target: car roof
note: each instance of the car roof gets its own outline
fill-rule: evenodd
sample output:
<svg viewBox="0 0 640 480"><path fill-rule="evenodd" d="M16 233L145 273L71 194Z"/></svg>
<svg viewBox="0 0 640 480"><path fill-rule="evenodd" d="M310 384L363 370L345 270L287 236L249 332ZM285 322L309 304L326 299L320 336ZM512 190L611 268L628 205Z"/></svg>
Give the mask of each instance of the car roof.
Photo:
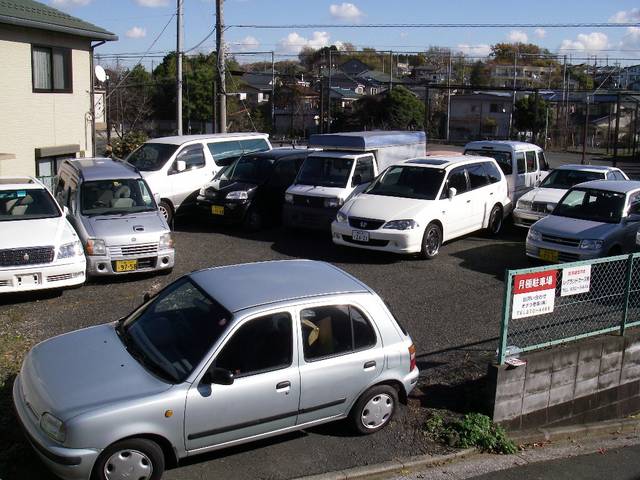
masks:
<svg viewBox="0 0 640 480"><path fill-rule="evenodd" d="M30 176L0 176L0 190L5 190L21 188L22 189L40 189L45 187L42 183L35 178Z"/></svg>
<svg viewBox="0 0 640 480"><path fill-rule="evenodd" d="M600 165L592 165L570 164L566 164L557 167L553 170L571 170L593 172L598 172L619 171L619 169L615 167Z"/></svg>
<svg viewBox="0 0 640 480"><path fill-rule="evenodd" d="M442 154L444 155L435 155L424 158L416 158L405 161L398 165L406 164L410 164L413 166L417 166L437 168L445 168L477 162L479 161L484 162L495 162L492 158L483 156L473 155L464 155L454 154L448 155Z"/></svg>
<svg viewBox="0 0 640 480"><path fill-rule="evenodd" d="M65 161L80 174L84 181L122 179L128 178L135 179L142 177L135 167L125 162L115 160L108 158L85 158L81 159L72 159Z"/></svg>
<svg viewBox="0 0 640 480"><path fill-rule="evenodd" d="M527 150L532 148L539 149L541 148L532 143L516 141L504 140L486 140L484 141L476 141L470 142L465 145L465 149L474 147L477 148L500 147L512 149L517 150Z"/></svg>
<svg viewBox="0 0 640 480"><path fill-rule="evenodd" d="M203 290L231 312L235 312L257 306L298 299L336 294L370 292L367 286L333 265L323 262L307 260L284 260L216 267L194 272L189 275Z"/></svg>
<svg viewBox="0 0 640 480"><path fill-rule="evenodd" d="M192 135L172 136L162 137L151 139L144 143L158 143L180 145L191 141L206 140L218 140L240 138L263 138L268 139L268 134L251 132L237 132L233 133L226 133L210 134Z"/></svg>
<svg viewBox="0 0 640 480"><path fill-rule="evenodd" d="M572 188L588 188L611 191L621 193L626 193L640 189L640 181L624 180L593 180L576 185Z"/></svg>
<svg viewBox="0 0 640 480"><path fill-rule="evenodd" d="M244 156L249 156L261 158L265 158L278 160L284 158L291 156L305 156L309 154L315 150L302 149L300 148L280 147L267 151L253 152Z"/></svg>

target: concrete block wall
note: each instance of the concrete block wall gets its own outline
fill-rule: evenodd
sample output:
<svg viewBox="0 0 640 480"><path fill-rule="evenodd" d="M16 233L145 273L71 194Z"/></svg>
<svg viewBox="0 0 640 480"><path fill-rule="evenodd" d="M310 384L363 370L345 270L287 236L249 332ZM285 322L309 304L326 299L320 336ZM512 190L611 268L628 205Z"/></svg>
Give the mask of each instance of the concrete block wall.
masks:
<svg viewBox="0 0 640 480"><path fill-rule="evenodd" d="M489 379L493 396L493 420L512 430L590 422L626 416L640 411L640 333L633 333L625 336L603 336L579 341L537 352L521 355L521 359L526 360L526 366L516 367L490 365L489 370Z"/></svg>

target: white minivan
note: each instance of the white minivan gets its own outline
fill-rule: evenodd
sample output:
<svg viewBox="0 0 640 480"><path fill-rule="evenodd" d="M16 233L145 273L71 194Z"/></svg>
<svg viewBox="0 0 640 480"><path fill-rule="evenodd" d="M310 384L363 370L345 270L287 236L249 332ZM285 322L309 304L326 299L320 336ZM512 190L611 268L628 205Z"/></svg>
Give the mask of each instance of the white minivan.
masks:
<svg viewBox="0 0 640 480"><path fill-rule="evenodd" d="M267 134L259 133L228 133L222 134L173 136L153 139L146 142L128 156L125 160L138 169L157 198L160 210L170 225L174 215L182 207L195 204L195 200L200 188L209 182L218 171L242 155L260 151L272 150Z"/></svg>
<svg viewBox="0 0 640 480"><path fill-rule="evenodd" d="M542 181L548 174L550 169L545 157L543 149L532 143L513 141L476 141L465 144L464 155L479 155L494 158L506 176L509 189L509 196L514 206L521 195L532 189L539 186Z"/></svg>

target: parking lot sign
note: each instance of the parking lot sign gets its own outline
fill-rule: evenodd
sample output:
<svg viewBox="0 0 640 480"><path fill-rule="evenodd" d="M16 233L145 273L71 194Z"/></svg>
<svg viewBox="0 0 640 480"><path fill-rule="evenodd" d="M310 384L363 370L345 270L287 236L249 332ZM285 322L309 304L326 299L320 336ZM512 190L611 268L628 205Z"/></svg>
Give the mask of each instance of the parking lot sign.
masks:
<svg viewBox="0 0 640 480"><path fill-rule="evenodd" d="M512 319L524 318L553 312L555 301L555 293L557 277L557 269L547 271L515 275L513 288Z"/></svg>

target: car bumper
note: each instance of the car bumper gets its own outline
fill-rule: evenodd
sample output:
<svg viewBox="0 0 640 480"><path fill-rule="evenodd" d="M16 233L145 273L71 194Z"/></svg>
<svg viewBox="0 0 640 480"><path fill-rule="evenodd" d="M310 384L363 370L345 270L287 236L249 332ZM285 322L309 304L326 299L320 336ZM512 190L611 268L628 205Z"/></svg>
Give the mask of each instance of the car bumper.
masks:
<svg viewBox="0 0 640 480"><path fill-rule="evenodd" d="M156 254L150 255L144 254L133 256L123 256L119 257L105 256L87 256L87 275L93 277L113 275L124 275L134 273L140 273L166 270L174 267L175 259L175 249L160 251ZM137 264L135 270L121 271L117 271L116 262L121 261L130 261L135 260Z"/></svg>
<svg viewBox="0 0 640 480"><path fill-rule="evenodd" d="M100 451L93 449L78 449L62 447L50 439L40 428L35 415L28 408L21 393L20 376L17 376L13 386L13 400L17 417L25 435L44 464L56 475L66 480L85 480L89 478L94 465Z"/></svg>
<svg viewBox="0 0 640 480"><path fill-rule="evenodd" d="M334 221L331 225L332 235L332 239L335 244L371 250L392 252L402 254L417 253L421 251L423 234L422 229L402 230L381 229L375 230L366 230L369 234L369 242L353 241L353 231L358 229L353 228L347 223L341 223Z"/></svg>
<svg viewBox="0 0 640 480"><path fill-rule="evenodd" d="M199 196L197 204L197 209L200 216L205 217L215 222L229 224L234 224L241 223L244 219L247 212L251 204L249 201L242 203L222 202L218 203L204 199L202 201ZM214 206L222 208L222 214L212 212Z"/></svg>
<svg viewBox="0 0 640 480"><path fill-rule="evenodd" d="M335 218L339 208L325 208L311 207L296 205L285 204L283 208L283 224L287 227L327 231L331 229L331 224Z"/></svg>
<svg viewBox="0 0 640 480"><path fill-rule="evenodd" d="M514 225L520 227L527 228L531 227L534 223L543 218L547 216L544 214L522 210L516 208L513 212L513 219Z"/></svg>
<svg viewBox="0 0 640 480"><path fill-rule="evenodd" d="M86 262L84 256L79 256L64 262L59 261L49 264L15 267L7 267L0 270L0 293L20 292L69 287L79 285L85 282L86 278Z"/></svg>
<svg viewBox="0 0 640 480"><path fill-rule="evenodd" d="M606 256L606 252L605 248L595 250L591 249L581 249L578 247L560 245L555 243L541 241L535 242L528 240L526 242L526 256L545 261L560 263L588 260ZM552 252L557 252L557 258L550 258L548 252ZM550 255L555 256L553 253Z"/></svg>

